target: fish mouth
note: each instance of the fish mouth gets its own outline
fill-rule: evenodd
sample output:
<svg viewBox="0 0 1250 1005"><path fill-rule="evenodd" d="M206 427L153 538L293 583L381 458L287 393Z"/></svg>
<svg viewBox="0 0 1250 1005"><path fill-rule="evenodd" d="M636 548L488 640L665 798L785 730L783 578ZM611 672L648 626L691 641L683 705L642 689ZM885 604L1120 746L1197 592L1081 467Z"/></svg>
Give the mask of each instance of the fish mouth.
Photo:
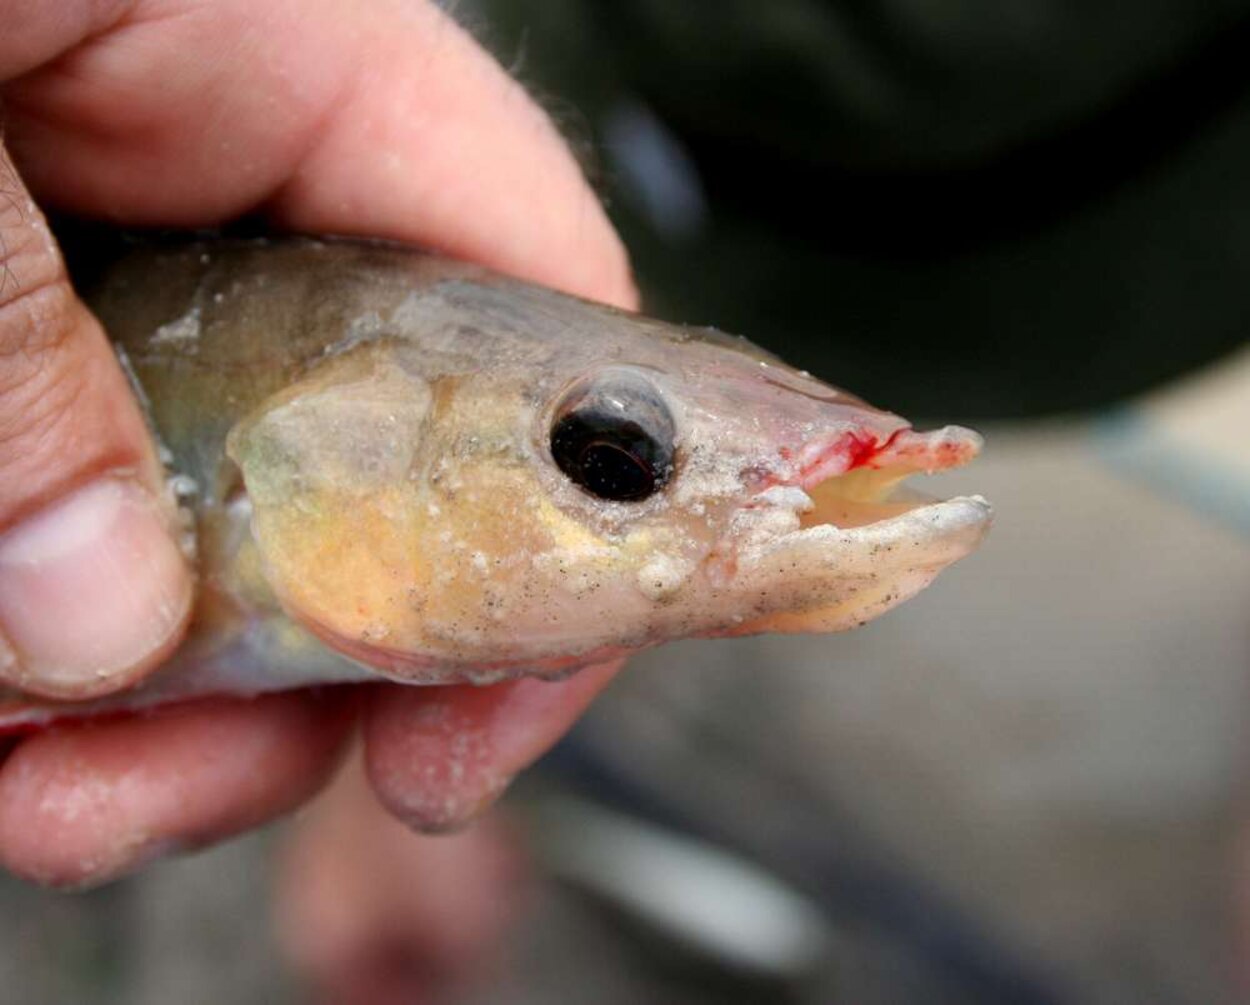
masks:
<svg viewBox="0 0 1250 1005"><path fill-rule="evenodd" d="M878 441L870 431L855 431L822 437L805 444L796 459L797 476L792 483L807 495L811 505L802 507L801 526L805 528L826 525L847 528L867 526L926 507L941 505L943 500L922 493L902 483L914 474L929 475L965 465L978 455L984 442L978 433L960 426L949 426L923 433L905 427Z"/></svg>
<svg viewBox="0 0 1250 1005"><path fill-rule="evenodd" d="M842 432L807 443L793 458L792 476L760 491L745 508L750 513L732 569L735 590L760 596L752 616L744 617L729 633L837 631L861 624L917 593L947 566L973 551L989 530L993 508L978 495L941 499L915 491L902 483L911 475L934 473L963 465L975 457L983 444L980 435L963 427L949 426L926 433L901 428L880 441L869 431Z"/></svg>

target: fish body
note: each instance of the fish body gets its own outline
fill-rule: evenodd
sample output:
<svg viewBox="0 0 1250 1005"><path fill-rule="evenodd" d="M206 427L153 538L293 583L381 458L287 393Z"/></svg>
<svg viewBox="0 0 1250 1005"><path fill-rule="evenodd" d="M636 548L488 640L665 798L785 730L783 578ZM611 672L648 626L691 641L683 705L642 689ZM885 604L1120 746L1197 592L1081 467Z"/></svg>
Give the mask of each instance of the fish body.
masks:
<svg viewBox="0 0 1250 1005"><path fill-rule="evenodd" d="M489 682L526 674L553 677L674 638L774 631L834 631L858 625L908 598L979 542L990 522L989 504L977 497L930 501L896 489L907 474L953 467L976 455L980 438L959 426L918 434L906 421L795 370L743 339L643 318L401 247L342 241L288 240L208 243L138 250L113 267L86 296L116 343L165 455L198 574L198 603L187 641L169 663L134 691L74 706L17 698L0 708L0 726L35 724L68 714L95 714L214 692L247 693L380 676L404 683Z"/></svg>

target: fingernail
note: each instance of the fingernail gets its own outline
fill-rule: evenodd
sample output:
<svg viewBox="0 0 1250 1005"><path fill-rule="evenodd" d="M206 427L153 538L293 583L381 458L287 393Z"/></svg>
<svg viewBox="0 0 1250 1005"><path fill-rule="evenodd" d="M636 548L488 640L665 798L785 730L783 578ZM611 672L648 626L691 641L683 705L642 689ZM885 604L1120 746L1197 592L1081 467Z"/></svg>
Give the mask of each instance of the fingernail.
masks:
<svg viewBox="0 0 1250 1005"><path fill-rule="evenodd" d="M112 692L132 682L162 659L177 641L191 605L192 587L185 559L169 533L159 505L139 484L118 478L105 478L89 484L28 518L0 538L0 675L19 688L52 697L83 698Z"/></svg>

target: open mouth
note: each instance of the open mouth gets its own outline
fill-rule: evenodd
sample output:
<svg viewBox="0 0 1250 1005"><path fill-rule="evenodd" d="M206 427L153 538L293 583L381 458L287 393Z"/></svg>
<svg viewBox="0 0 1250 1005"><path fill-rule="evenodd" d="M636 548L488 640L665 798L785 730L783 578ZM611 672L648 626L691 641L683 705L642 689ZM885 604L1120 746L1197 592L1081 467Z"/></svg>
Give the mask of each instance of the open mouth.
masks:
<svg viewBox="0 0 1250 1005"><path fill-rule="evenodd" d="M936 472L964 464L978 453L982 441L976 433L956 426L925 433L903 429L878 442L869 431L834 434L805 445L795 458L795 477L764 489L747 508L755 516L744 523L735 560L722 567L740 595L755 597L749 614L728 633L839 631L868 621L918 592L944 568L971 552L985 535L993 516L989 504L977 495L938 500L902 485L911 474Z"/></svg>
<svg viewBox="0 0 1250 1005"><path fill-rule="evenodd" d="M922 434L910 429L900 429L881 442L874 439L870 433L850 432L811 441L799 452L797 485L809 498L811 506L799 514L801 529L829 525L843 529L868 526L926 507L939 504L943 501L902 484L913 474L931 474L966 464L979 453L983 440L977 433L959 426L949 426Z"/></svg>

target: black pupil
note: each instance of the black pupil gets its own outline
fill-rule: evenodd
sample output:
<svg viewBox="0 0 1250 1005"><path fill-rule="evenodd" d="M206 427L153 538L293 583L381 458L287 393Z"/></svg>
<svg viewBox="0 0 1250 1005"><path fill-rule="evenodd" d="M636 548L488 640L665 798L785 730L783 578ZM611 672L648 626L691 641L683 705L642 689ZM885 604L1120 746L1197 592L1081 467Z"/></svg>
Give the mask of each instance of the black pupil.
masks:
<svg viewBox="0 0 1250 1005"><path fill-rule="evenodd" d="M552 456L562 471L577 484L595 496L612 501L634 501L647 498L666 483L672 467L672 442L662 442L631 419L591 407L575 410L556 421L551 436Z"/></svg>

